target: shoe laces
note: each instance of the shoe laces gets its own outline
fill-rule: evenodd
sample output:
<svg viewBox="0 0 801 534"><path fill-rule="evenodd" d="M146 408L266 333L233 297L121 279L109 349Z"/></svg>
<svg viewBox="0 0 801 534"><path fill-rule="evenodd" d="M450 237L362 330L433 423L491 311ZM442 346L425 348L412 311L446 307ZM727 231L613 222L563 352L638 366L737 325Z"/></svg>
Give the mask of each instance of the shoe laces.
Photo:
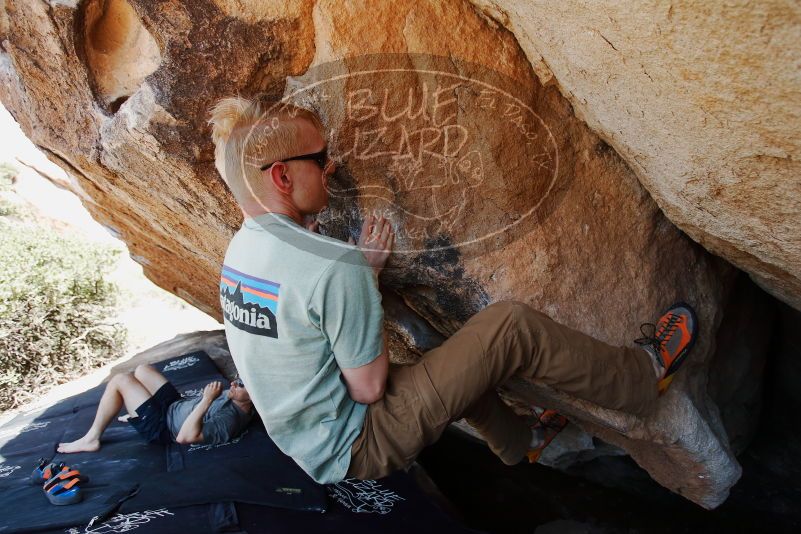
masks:
<svg viewBox="0 0 801 534"><path fill-rule="evenodd" d="M653 323L641 323L640 328L643 337L635 339L634 342L640 345L649 345L654 349L657 356L659 364L664 368L664 363L661 357L661 352L668 340L670 340L677 328L682 318L680 314L669 313L667 321L661 322L659 328Z"/></svg>
<svg viewBox="0 0 801 534"><path fill-rule="evenodd" d="M529 425L531 429L542 428L540 429L559 430L563 429L558 422L560 415L558 414L551 418L545 421L541 420L542 415L548 410L544 409L538 409L534 408L532 411L532 416L534 417L534 421Z"/></svg>

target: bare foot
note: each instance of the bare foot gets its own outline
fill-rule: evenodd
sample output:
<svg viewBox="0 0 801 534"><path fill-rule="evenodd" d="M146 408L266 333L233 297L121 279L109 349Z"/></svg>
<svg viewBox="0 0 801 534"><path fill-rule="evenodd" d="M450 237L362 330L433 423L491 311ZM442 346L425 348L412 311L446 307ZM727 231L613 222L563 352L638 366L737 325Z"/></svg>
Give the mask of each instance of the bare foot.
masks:
<svg viewBox="0 0 801 534"><path fill-rule="evenodd" d="M100 444L98 439L92 439L85 437L75 441L66 443L58 443L57 452L64 453L93 452L100 450Z"/></svg>

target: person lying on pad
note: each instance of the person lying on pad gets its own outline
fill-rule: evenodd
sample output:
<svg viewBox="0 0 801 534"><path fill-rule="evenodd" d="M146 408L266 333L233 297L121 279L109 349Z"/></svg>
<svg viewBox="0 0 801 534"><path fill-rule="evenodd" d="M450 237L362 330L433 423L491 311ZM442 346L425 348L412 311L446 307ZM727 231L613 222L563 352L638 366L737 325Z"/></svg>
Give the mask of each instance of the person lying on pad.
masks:
<svg viewBox="0 0 801 534"><path fill-rule="evenodd" d="M377 280L393 248L395 232L389 219L365 214L358 245L317 233L318 223L308 221L328 206L328 180L338 166L329 156L325 130L316 114L286 102L274 110L255 101L238 97L219 100L211 112L216 167L237 201L245 219L229 243L221 270L219 292L228 346L237 369L251 389L254 404L272 440L317 482L336 483L347 477L372 480L409 466L424 447L437 441L449 424L464 417L485 439L490 449L506 464L537 461L541 452L568 420L551 409L540 413L533 407L528 418L519 416L496 394L496 389L515 375L524 376L600 406L643 416L654 413L660 391L666 388L696 340L697 322L693 308L680 302L666 309L655 323L642 323L643 337L633 341L640 346L613 346L559 323L522 301L493 302L471 317L440 346L426 352L416 365L389 367L382 301ZM358 211L341 198L355 198L349 193L339 197L337 208L351 222ZM353 191L353 180L344 172L335 191ZM369 206L379 194L370 193L355 199ZM350 153L354 160L365 159L354 143ZM413 283L414 273L400 274L397 280ZM435 257L411 262L424 267ZM368 183L368 193L382 188Z"/></svg>
<svg viewBox="0 0 801 534"><path fill-rule="evenodd" d="M103 432L124 405L128 412L128 421L147 442L166 444L174 441L180 444L221 444L236 438L246 429L254 414L253 406L248 392L240 379L234 380L228 390L223 391L220 382L215 381L205 385L202 395L192 398L183 398L176 389L160 372L150 365L138 365L134 372L117 374L111 378L101 399L94 422L86 434L78 440L59 444L56 450L61 453L93 452L100 449L100 439Z"/></svg>

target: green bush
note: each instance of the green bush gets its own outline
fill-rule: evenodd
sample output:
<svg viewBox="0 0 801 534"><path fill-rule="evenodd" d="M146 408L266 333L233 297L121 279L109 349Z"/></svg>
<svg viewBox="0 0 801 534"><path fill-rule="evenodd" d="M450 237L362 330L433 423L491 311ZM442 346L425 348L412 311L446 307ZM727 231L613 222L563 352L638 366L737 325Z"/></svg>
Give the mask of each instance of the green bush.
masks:
<svg viewBox="0 0 801 534"><path fill-rule="evenodd" d="M13 179L19 172L17 168L8 163L0 163L0 194L11 190ZM1 197L0 198L0 216L18 215L18 212L13 205Z"/></svg>
<svg viewBox="0 0 801 534"><path fill-rule="evenodd" d="M2 217L18 215L18 211L15 206L1 198L0 199L0 217Z"/></svg>
<svg viewBox="0 0 801 534"><path fill-rule="evenodd" d="M13 178L20 172L14 165L5 162L0 164L0 191L5 191L10 189L12 184Z"/></svg>
<svg viewBox="0 0 801 534"><path fill-rule="evenodd" d="M104 280L104 276L116 263L120 250L60 235L48 228L11 222L0 217L0 412L16 407L35 398L57 384L68 381L121 356L125 348L126 332L122 325L109 322L109 317L116 309L117 286Z"/></svg>

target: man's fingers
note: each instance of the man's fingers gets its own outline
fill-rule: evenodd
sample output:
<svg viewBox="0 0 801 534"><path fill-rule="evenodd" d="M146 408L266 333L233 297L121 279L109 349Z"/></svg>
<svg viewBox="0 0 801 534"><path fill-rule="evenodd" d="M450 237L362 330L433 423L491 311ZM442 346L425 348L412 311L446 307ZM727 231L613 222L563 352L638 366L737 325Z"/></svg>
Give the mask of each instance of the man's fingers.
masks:
<svg viewBox="0 0 801 534"><path fill-rule="evenodd" d="M382 250L386 250L386 246L390 243L390 237L394 235L394 229L390 220L384 216L377 217L373 215L369 215L365 217L359 242L359 246L368 245L375 243L371 248ZM395 242L393 237L392 243Z"/></svg>
<svg viewBox="0 0 801 534"><path fill-rule="evenodd" d="M367 237L364 243L371 243L377 240L380 236L379 226L380 224L380 219L375 219L373 224L371 224L366 235Z"/></svg>
<svg viewBox="0 0 801 534"><path fill-rule="evenodd" d="M389 234L392 230L392 226L389 220L386 217L382 216L374 219L374 223L370 228L367 234L366 244L374 241L382 243L385 242Z"/></svg>
<svg viewBox="0 0 801 534"><path fill-rule="evenodd" d="M367 215L364 220L360 235L359 244L361 246L367 243L370 235L371 230L370 230L373 220L372 215Z"/></svg>
<svg viewBox="0 0 801 534"><path fill-rule="evenodd" d="M362 230L362 234L365 235L369 234L370 230L370 226L372 223L373 219L371 215L369 215L365 217L363 224Z"/></svg>
<svg viewBox="0 0 801 534"><path fill-rule="evenodd" d="M375 240L380 234L380 228L382 223L380 218L376 219L373 219L373 223L369 227L367 235L368 235L368 242Z"/></svg>

